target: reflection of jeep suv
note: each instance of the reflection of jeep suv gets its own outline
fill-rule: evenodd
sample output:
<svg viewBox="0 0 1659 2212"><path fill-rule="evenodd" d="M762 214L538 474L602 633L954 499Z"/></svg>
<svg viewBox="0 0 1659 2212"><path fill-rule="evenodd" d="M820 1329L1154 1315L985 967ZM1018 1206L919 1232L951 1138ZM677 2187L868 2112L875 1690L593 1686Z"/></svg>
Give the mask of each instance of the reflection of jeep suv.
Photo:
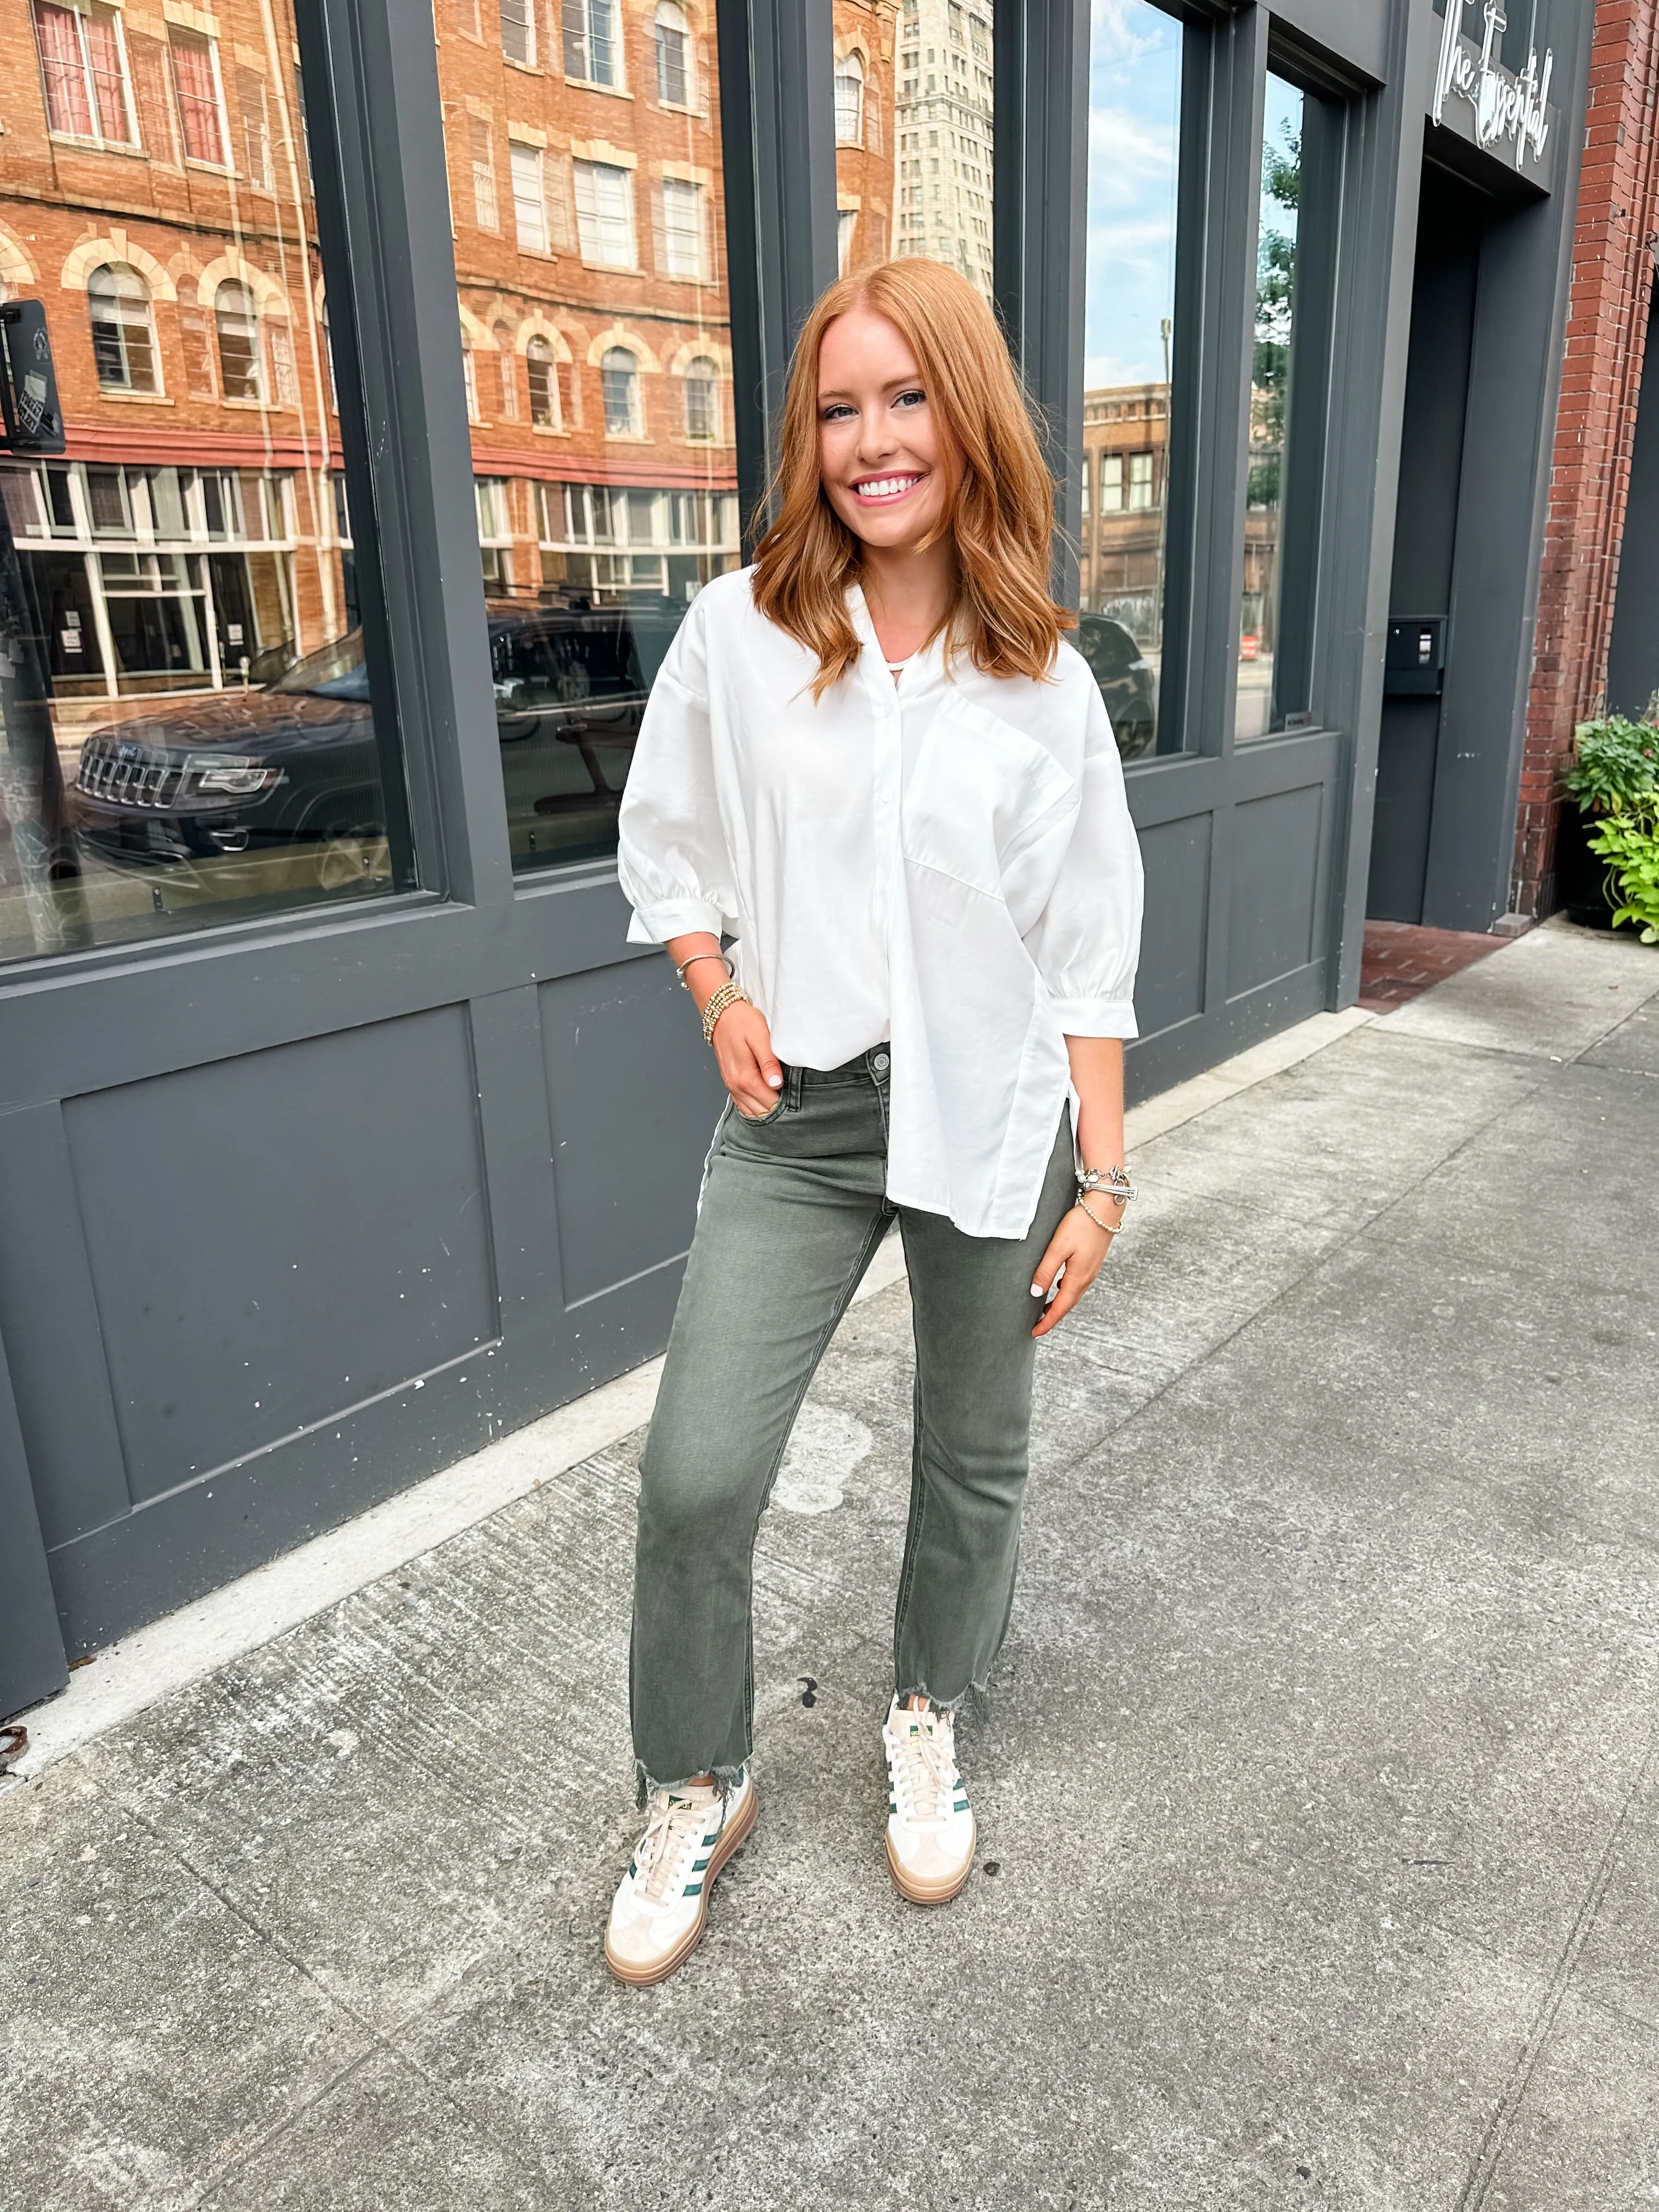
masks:
<svg viewBox="0 0 1659 2212"><path fill-rule="evenodd" d="M319 880L384 836L386 819L361 633L356 630L291 666L265 689L162 703L92 731L83 745L77 779L76 826L84 842L112 865L129 869L218 862L233 854L314 854ZM655 599L597 609L489 606L489 647L514 860L599 858L614 848L619 799L651 682L685 610L680 603Z"/></svg>
<svg viewBox="0 0 1659 2212"><path fill-rule="evenodd" d="M1121 757L1127 762L1152 751L1156 738L1156 694L1152 668L1129 629L1116 618L1085 611L1080 617L1075 645L1096 678L1109 714Z"/></svg>

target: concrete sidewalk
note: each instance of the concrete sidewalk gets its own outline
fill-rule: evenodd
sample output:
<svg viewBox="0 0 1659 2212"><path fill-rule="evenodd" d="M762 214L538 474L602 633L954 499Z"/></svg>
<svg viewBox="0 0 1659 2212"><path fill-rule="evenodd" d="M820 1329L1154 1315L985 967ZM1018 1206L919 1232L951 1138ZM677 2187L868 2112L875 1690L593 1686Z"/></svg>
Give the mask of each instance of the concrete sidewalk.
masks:
<svg viewBox="0 0 1659 2212"><path fill-rule="evenodd" d="M1080 1312L1044 1352L1022 1582L992 1722L963 1741L981 1836L978 1870L957 1906L928 1916L898 1903L884 1869L879 1728L908 1478L909 1358L902 1280L848 1316L810 1400L757 1561L760 1829L716 1891L708 1941L681 1976L653 1993L611 1984L598 1949L611 1886L633 1832L624 1695L635 1436L569 1466L464 1533L65 1755L0 1799L1 2206L21 2212L194 2206L428 2212L604 2206L1294 2208L1600 2212L1659 2202L1659 1609L1654 1389L1659 1376L1659 953L1552 924L1309 1058L1140 1144L1133 1233Z"/></svg>

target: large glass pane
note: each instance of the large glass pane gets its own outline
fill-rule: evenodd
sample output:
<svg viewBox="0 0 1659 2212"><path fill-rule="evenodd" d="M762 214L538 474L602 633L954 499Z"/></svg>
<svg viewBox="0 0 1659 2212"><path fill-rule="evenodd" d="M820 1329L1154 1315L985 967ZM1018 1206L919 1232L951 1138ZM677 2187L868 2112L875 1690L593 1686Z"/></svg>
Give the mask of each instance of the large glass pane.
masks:
<svg viewBox="0 0 1659 2212"><path fill-rule="evenodd" d="M890 7L860 8L836 0L837 62L836 92L837 188L843 226L854 210L854 250L842 266L913 253L945 262L972 280L988 299L992 296L993 0L901 0L895 53ZM865 115L861 155L849 142L842 125L854 113L847 73L856 58L865 69ZM883 114L893 116L892 154L884 154ZM854 27L866 15L881 37Z"/></svg>
<svg viewBox="0 0 1659 2212"><path fill-rule="evenodd" d="M688 605L703 584L740 562L713 5L676 0L623 9L619 0L519 0L497 10L468 0L439 0L437 27L477 514L513 859L519 870L602 857L615 849L617 810L649 686Z"/></svg>
<svg viewBox="0 0 1659 2212"><path fill-rule="evenodd" d="M1234 735L1243 743L1284 726L1283 702L1275 712L1275 665L1280 631L1287 457L1290 445L1304 114L1303 94L1271 72L1267 82L1258 229L1256 306L1251 381L1243 594L1240 616Z"/></svg>
<svg viewBox="0 0 1659 2212"><path fill-rule="evenodd" d="M62 404L67 450L0 457L0 962L106 945L327 901L357 900L410 881L395 728L372 700L356 621L357 574L343 522L343 455L362 450L357 400L337 411L327 357L325 277L313 201L289 0L245 0L226 51L196 10L187 30L149 11L40 3L19 15L41 66L14 72L0 164L0 293L40 304Z"/></svg>
<svg viewBox="0 0 1659 2212"><path fill-rule="evenodd" d="M1096 0L1091 33L1081 495L1079 647L1096 675L1127 761L1178 744L1178 732L1159 730L1158 704L1164 647L1164 586L1181 125L1182 29L1147 0Z"/></svg>

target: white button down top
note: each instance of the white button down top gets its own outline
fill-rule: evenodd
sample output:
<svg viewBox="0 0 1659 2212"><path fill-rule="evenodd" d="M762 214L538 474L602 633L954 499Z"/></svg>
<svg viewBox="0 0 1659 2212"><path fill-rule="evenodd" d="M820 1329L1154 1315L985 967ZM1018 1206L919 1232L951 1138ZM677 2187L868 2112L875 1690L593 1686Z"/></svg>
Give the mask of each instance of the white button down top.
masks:
<svg viewBox="0 0 1659 2212"><path fill-rule="evenodd" d="M887 1195L895 1202L946 1215L968 1234L1018 1237L1029 1231L1070 1083L1066 1035L1133 1037L1142 871L1108 714L1086 664L1064 643L1049 681L987 677L936 643L907 663L896 684L887 671L861 592L849 592L849 611L864 648L857 665L813 704L814 656L756 610L747 570L715 580L694 601L652 689L621 809L619 875L635 913L629 941L659 942L696 930L732 935L738 980L769 1022L775 1051L784 1063L827 1069L891 1039Z"/></svg>

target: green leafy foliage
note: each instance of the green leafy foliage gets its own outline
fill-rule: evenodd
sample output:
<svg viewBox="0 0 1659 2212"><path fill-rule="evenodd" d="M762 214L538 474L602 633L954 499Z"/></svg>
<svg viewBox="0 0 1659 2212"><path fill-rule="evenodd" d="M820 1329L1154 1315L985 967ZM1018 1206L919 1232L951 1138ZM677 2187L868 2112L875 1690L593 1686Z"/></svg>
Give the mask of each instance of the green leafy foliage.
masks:
<svg viewBox="0 0 1659 2212"><path fill-rule="evenodd" d="M1638 929L1642 943L1659 945L1659 794L1643 808L1617 805L1595 820L1585 840L1590 851L1608 862L1610 880L1619 893L1613 917L1614 928L1629 922Z"/></svg>
<svg viewBox="0 0 1659 2212"><path fill-rule="evenodd" d="M1620 715L1581 724L1576 731L1575 761L1565 777L1565 792L1583 813L1599 816L1620 809L1640 811L1646 801L1659 793L1659 729L1649 722L1635 722Z"/></svg>
<svg viewBox="0 0 1659 2212"><path fill-rule="evenodd" d="M1271 507L1279 505L1289 392L1291 344L1293 324L1296 242L1294 233L1276 228L1269 218L1272 208L1294 217L1299 204L1301 148L1299 133L1285 123L1283 148L1264 145L1261 177L1261 216L1258 243L1258 280L1252 368L1252 416L1247 500L1251 507Z"/></svg>

